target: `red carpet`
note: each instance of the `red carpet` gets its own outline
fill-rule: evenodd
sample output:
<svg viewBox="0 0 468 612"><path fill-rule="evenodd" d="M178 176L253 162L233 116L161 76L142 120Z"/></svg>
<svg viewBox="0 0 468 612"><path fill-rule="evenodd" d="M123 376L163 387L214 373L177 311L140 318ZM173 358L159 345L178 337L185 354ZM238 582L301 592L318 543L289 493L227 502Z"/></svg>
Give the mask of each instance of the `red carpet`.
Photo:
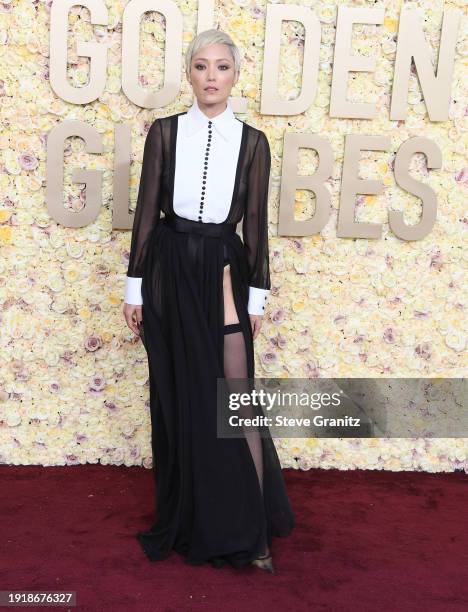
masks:
<svg viewBox="0 0 468 612"><path fill-rule="evenodd" d="M237 572L230 568L214 569L210 566L190 567L175 553L165 562L149 563L134 535L151 524L153 505L153 474L144 468L91 465L59 467L5 466L0 467L1 496L1 543L0 590L74 590L77 594L77 608L83 610L177 612L181 610L234 611L254 610L409 611L460 611L468 609L467 477L464 473L432 474L417 472L311 470L307 471L283 471L298 525L289 538L275 539L272 547L277 574L273 576L253 567Z"/></svg>

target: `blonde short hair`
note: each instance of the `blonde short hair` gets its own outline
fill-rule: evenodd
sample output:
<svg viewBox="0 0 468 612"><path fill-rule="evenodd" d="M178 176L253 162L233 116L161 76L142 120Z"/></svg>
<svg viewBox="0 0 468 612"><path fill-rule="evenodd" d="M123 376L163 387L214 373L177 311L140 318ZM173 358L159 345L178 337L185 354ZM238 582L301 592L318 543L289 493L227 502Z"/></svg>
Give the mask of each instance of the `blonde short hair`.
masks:
<svg viewBox="0 0 468 612"><path fill-rule="evenodd" d="M221 43L227 45L231 53L234 63L235 72L239 71L240 69L241 58L239 49L228 34L218 29L209 29L198 34L190 43L185 55L185 67L187 79L189 78L191 67L192 59L198 50L208 45Z"/></svg>

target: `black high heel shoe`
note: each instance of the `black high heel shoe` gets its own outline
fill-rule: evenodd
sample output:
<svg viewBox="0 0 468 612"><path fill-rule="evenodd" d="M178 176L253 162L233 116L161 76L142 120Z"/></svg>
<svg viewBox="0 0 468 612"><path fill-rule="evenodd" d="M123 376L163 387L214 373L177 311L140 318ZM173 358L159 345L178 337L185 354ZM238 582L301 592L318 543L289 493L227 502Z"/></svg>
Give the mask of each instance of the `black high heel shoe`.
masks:
<svg viewBox="0 0 468 612"><path fill-rule="evenodd" d="M266 555L260 556L252 561L251 564L263 570L265 570L273 574L275 573L275 571L272 560L272 556L270 552Z"/></svg>

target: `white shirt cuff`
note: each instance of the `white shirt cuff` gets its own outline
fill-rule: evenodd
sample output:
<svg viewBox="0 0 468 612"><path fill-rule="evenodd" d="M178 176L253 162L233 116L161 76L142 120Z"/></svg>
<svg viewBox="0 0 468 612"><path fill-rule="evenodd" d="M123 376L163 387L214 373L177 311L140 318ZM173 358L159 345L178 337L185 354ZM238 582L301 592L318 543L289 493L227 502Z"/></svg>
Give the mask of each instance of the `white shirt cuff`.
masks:
<svg viewBox="0 0 468 612"><path fill-rule="evenodd" d="M125 303L133 305L142 305L143 303L141 292L141 288L142 278L138 277L130 277L126 277L125 293L125 297L124 299Z"/></svg>
<svg viewBox="0 0 468 612"><path fill-rule="evenodd" d="M270 290L253 287L249 287L248 313L256 315L263 315L268 296Z"/></svg>
<svg viewBox="0 0 468 612"><path fill-rule="evenodd" d="M270 290L267 290L254 287L249 287L248 314L263 315L266 303ZM142 278L136 277L130 277L126 276L125 295L125 303L133 305L142 305L143 303L141 292L141 288Z"/></svg>

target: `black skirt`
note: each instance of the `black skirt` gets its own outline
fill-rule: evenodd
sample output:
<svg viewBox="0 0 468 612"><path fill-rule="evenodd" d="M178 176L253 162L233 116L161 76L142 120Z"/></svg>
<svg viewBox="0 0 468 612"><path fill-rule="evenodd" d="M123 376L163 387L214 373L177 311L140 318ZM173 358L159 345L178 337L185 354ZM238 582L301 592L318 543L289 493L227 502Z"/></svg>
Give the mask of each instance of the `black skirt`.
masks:
<svg viewBox="0 0 468 612"><path fill-rule="evenodd" d="M161 219L150 235L142 282L143 309L142 313L143 333L149 368L152 447L156 498L155 522L149 530L138 534L138 538L149 558L154 561L164 559L174 550L182 555L187 563L198 564L209 562L216 566L228 563L236 569L247 565L271 546L273 536L286 536L294 526L294 518L286 491L280 464L271 436L263 430L261 441L263 465L263 492L246 437L227 438L217 437L217 378L224 378L224 319L223 272L226 261L230 264L233 296L245 344L248 377L254 378L254 356L252 332L248 311L248 269L244 246L234 224L201 223L170 214Z"/></svg>

